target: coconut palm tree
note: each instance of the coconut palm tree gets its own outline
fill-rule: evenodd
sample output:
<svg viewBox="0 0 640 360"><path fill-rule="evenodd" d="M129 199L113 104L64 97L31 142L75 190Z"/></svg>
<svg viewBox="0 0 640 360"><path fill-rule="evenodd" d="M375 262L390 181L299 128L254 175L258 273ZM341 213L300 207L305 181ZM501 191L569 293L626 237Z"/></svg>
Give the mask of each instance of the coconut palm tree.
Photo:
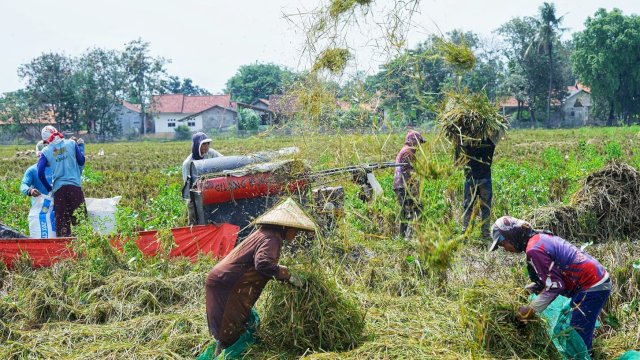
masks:
<svg viewBox="0 0 640 360"><path fill-rule="evenodd" d="M566 29L560 28L564 16L557 17L554 3L545 3L539 9L538 17L535 20L537 31L536 35L532 42L527 49L525 56L531 56L535 50L539 54L546 54L549 59L548 85L547 112L547 122L550 118L550 109L553 81L554 65L553 58L554 42L558 41L559 35Z"/></svg>

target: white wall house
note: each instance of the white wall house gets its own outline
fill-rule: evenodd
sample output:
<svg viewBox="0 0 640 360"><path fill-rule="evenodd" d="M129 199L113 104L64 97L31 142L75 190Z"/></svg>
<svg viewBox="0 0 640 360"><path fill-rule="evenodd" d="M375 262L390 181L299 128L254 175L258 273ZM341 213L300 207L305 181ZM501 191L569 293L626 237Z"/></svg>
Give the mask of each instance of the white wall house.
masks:
<svg viewBox="0 0 640 360"><path fill-rule="evenodd" d="M202 116L199 115L195 116L190 116L193 114L175 113L161 113L157 114L154 114L155 128L155 133L174 133L176 126L185 125L193 132L200 131L203 129Z"/></svg>
<svg viewBox="0 0 640 360"><path fill-rule="evenodd" d="M187 96L180 94L167 94L153 97L150 111L153 115L155 130L156 133L174 133L177 126L186 125L193 132L206 130L203 125L203 112L209 109L216 108L223 108L232 110L235 114L235 103L231 102L230 95Z"/></svg>

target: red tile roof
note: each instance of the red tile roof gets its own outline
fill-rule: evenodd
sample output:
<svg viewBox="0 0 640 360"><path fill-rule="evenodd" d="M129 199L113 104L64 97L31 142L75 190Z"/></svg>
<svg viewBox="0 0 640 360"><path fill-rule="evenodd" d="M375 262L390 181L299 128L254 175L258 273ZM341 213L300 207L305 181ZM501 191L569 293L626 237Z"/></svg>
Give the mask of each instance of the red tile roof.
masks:
<svg viewBox="0 0 640 360"><path fill-rule="evenodd" d="M228 108L235 108L235 103L231 102L231 98L230 94L218 95L190 96L186 96L182 94L168 94L164 95L157 95L152 97L151 111L155 113L179 113L188 114L197 113L212 107L217 106Z"/></svg>
<svg viewBox="0 0 640 360"><path fill-rule="evenodd" d="M22 119L19 124L28 125L55 125L56 123L55 115L53 110L49 109L50 110L43 111L37 116L32 118L26 119ZM0 125L9 125L14 124L13 118L10 118L5 121L0 120Z"/></svg>
<svg viewBox="0 0 640 360"><path fill-rule="evenodd" d="M140 104L133 104L123 100L122 105L129 110L140 113Z"/></svg>
<svg viewBox="0 0 640 360"><path fill-rule="evenodd" d="M516 98L515 97L511 97L509 98L501 99L499 106L502 107L516 107L518 106L518 102ZM526 101L523 105L523 106L527 106Z"/></svg>

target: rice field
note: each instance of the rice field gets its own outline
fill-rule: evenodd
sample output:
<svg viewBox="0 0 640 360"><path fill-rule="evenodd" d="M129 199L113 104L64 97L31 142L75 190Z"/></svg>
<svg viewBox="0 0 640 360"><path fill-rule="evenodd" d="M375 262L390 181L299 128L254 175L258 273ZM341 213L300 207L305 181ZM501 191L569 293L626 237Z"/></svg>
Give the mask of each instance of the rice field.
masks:
<svg viewBox="0 0 640 360"><path fill-rule="evenodd" d="M364 331L358 345L339 352L275 348L266 340L252 347L244 357L248 359L551 359L560 358L538 321L520 327L512 314L527 301L523 286L527 283L522 258L501 252L485 253L487 239L482 239L478 228L468 237L460 233L463 172L453 165L451 147L435 134L427 134L427 142L417 156L423 214L415 225L416 237L407 241L396 236L400 211L392 190L392 169L375 172L385 194L368 204L358 197L358 188L346 178L333 184L345 186L345 213L334 232L313 241L314 266L365 313ZM28 258L21 259L13 272L3 271L0 293L0 359L193 359L208 345L203 280L215 261L204 257L195 264L182 260L143 257L135 251L113 252L103 239L80 227L79 240L92 249L84 259L62 262L49 269L30 270ZM543 207L569 205L587 177L614 159L640 169L640 127L512 131L498 144L493 168L494 218L506 214L524 217ZM191 150L189 142L141 142L129 143L87 144L83 188L87 197L104 198L122 195L117 221L120 232L178 227L188 223L181 195L181 163ZM586 249L602 262L614 278L614 291L601 317L594 345L597 359L612 359L626 350L639 348L640 248L636 238L618 237L597 241ZM301 151L299 157L316 170L362 163L392 161L402 145L404 134L334 135L301 134L291 137L216 138L211 146L227 156L297 145ZM29 200L18 191L23 171L36 160L34 154L24 154L33 146L0 146L0 221L26 233ZM309 254L286 250L283 260L293 268L305 268ZM590 233L570 239L575 243L593 241ZM258 312L266 311L268 292L258 304Z"/></svg>

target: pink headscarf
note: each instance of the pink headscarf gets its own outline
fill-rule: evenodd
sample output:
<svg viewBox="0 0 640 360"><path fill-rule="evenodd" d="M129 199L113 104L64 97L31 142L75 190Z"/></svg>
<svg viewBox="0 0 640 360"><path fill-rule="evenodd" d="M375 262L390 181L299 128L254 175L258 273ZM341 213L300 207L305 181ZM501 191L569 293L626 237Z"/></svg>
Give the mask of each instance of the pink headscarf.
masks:
<svg viewBox="0 0 640 360"><path fill-rule="evenodd" d="M42 140L47 142L48 143L58 143L62 138L63 140L63 134L57 131L55 127L48 125L43 128L41 132Z"/></svg>

